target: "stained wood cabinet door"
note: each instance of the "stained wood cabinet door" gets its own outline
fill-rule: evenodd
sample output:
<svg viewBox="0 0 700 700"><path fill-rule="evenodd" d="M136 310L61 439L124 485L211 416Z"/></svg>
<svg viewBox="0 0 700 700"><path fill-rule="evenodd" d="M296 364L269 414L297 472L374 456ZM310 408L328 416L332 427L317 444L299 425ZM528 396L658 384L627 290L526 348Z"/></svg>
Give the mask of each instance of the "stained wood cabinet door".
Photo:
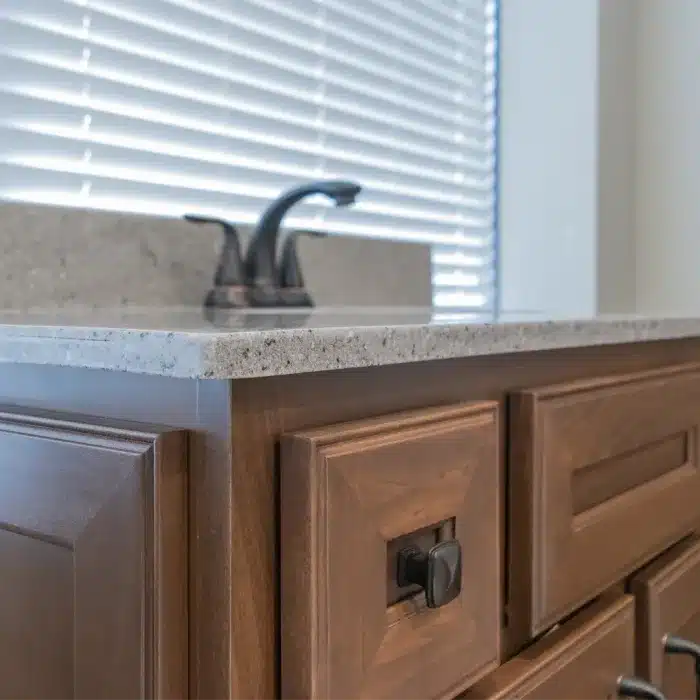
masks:
<svg viewBox="0 0 700 700"><path fill-rule="evenodd" d="M452 697L498 665L501 616L501 552L498 405L492 401L436 408L329 426L283 436L281 454L281 643L282 698L402 700ZM413 563L425 563L423 583L405 584L400 573L401 552L422 550Z"/></svg>
<svg viewBox="0 0 700 700"><path fill-rule="evenodd" d="M0 412L0 698L37 700L76 698L187 698L187 615L185 434L143 427L118 427L90 419L51 414Z"/></svg>
<svg viewBox="0 0 700 700"><path fill-rule="evenodd" d="M618 696L617 685L619 676L632 676L634 669L634 605L632 596L606 596L551 632L500 667L461 696L458 700L509 700L513 698L528 700L609 700Z"/></svg>
<svg viewBox="0 0 700 700"><path fill-rule="evenodd" d="M509 473L510 509L509 615L514 637L524 639L542 632L694 531L700 514L700 464L698 458L698 436L700 432L700 368L692 365L559 384L515 392L512 397Z"/></svg>
<svg viewBox="0 0 700 700"><path fill-rule="evenodd" d="M630 587L636 598L637 620L637 673L660 687L669 699L696 699L696 682L695 663L693 657L687 654L669 653L667 635L700 645L700 538L694 536L671 549L633 578Z"/></svg>

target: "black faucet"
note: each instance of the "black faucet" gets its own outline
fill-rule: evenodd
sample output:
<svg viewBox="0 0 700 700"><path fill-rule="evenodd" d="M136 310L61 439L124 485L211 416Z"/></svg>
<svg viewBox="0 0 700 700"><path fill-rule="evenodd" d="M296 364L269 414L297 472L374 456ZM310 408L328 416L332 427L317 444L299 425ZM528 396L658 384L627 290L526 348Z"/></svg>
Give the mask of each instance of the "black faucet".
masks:
<svg viewBox="0 0 700 700"><path fill-rule="evenodd" d="M301 200L315 194L322 194L334 201L337 206L347 206L353 204L362 187L350 181L333 181L329 180L309 183L288 191L272 202L263 214L253 233L244 264L245 282L248 289L248 299L251 306L271 306L292 305L280 291L279 276L276 265L278 241L281 222L288 210Z"/></svg>
<svg viewBox="0 0 700 700"><path fill-rule="evenodd" d="M231 308L243 308L248 305L247 294L245 287L242 256L237 229L227 221L220 219L187 214L183 218L191 223L200 224L215 224L221 226L224 233L224 239L214 279L214 286L208 293L204 302L204 307Z"/></svg>
<svg viewBox="0 0 700 700"><path fill-rule="evenodd" d="M281 250L277 260L276 281L280 305L290 307L313 307L314 303L306 287L297 250L297 241L300 236L306 236L319 238L327 235L326 233L308 230L295 230L286 234L281 245Z"/></svg>

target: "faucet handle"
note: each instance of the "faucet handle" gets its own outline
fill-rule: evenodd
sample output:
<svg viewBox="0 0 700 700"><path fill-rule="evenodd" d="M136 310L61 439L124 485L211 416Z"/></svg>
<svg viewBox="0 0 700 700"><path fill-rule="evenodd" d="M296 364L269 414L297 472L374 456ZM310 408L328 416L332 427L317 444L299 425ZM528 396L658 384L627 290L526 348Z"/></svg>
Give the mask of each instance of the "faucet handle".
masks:
<svg viewBox="0 0 700 700"><path fill-rule="evenodd" d="M215 274L212 288L208 293L204 302L205 307L234 308L240 308L248 306L244 281L243 262L237 229L228 221L218 218L187 214L183 218L190 223L201 224L215 224L222 227L224 234L224 240Z"/></svg>
<svg viewBox="0 0 700 700"><path fill-rule="evenodd" d="M313 301L307 291L298 255L297 246L298 237L302 235L319 238L328 236L324 232L309 230L294 230L286 234L276 268L276 282L279 290L281 303L286 306L314 306Z"/></svg>

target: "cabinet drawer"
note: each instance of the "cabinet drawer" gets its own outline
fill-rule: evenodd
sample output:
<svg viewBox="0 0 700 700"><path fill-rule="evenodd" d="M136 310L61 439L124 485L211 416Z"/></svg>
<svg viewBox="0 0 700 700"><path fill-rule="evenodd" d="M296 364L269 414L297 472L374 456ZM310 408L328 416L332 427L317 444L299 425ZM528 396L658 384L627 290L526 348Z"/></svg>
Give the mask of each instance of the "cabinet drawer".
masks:
<svg viewBox="0 0 700 700"><path fill-rule="evenodd" d="M281 441L281 578L282 698L437 698L455 694L498 665L501 601L499 489L500 478L498 406L491 401L346 423L286 436ZM429 595L418 585L397 585L398 552L414 545L422 553L445 542L431 552L430 571L437 595ZM415 573L428 573L423 555L414 559ZM459 563L455 555L457 542L462 553Z"/></svg>
<svg viewBox="0 0 700 700"><path fill-rule="evenodd" d="M512 436L509 472L511 514L510 541L511 564L509 610L514 628L524 635L540 632L634 570L694 529L700 514L700 473L698 469L698 424L700 420L700 369L695 365L525 390L512 395Z"/></svg>
<svg viewBox="0 0 700 700"><path fill-rule="evenodd" d="M637 645L637 673L661 688L668 698L696 698L694 659L686 654L671 654L665 652L664 636L668 635L700 644L700 539L694 537L670 549L631 580L631 591L636 597Z"/></svg>
<svg viewBox="0 0 700 700"><path fill-rule="evenodd" d="M621 675L632 676L634 664L634 615L632 596L605 597L547 635L467 691L459 700L504 700L515 698L545 700L561 700L577 698L589 700L606 699L617 697L617 680Z"/></svg>

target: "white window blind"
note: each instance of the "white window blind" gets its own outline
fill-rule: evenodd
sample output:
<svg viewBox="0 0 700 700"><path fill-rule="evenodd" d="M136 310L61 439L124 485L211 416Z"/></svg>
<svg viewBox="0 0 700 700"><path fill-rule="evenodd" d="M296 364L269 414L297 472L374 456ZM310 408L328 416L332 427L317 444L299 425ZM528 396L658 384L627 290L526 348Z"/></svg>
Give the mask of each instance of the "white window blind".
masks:
<svg viewBox="0 0 700 700"><path fill-rule="evenodd" d="M176 216L189 212L223 216L240 223L255 223L268 201L287 188L309 180L329 177L356 180L365 188L354 208L333 208L324 201L310 201L292 210L286 224L338 233L433 243L435 302L441 308L486 307L493 299L495 160L495 0L0 0L0 196L4 199Z"/></svg>

